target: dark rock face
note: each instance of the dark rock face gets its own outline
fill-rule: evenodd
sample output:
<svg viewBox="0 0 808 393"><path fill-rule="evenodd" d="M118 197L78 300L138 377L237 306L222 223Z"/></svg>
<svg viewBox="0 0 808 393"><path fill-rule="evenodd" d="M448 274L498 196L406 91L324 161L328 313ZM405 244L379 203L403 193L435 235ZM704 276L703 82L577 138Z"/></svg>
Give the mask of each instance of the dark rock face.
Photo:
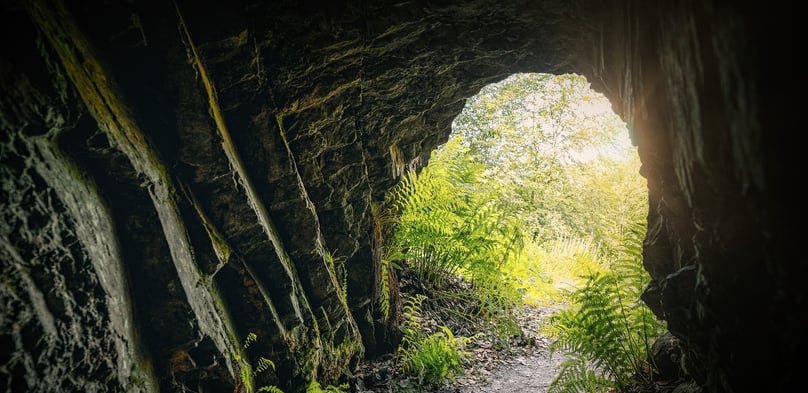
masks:
<svg viewBox="0 0 808 393"><path fill-rule="evenodd" d="M241 370L265 357L276 367L255 375L255 386L276 385L288 392L302 391L310 380L333 383L360 358L384 351L390 326L377 311L382 272L377 249L383 242L374 209L404 169L426 164L430 151L447 138L452 119L481 87L516 72L580 72L608 96L631 128L649 184L649 228L644 263L654 279L645 299L705 369L698 381L710 391L744 391L761 378L780 391L795 383L805 345L800 333L807 327L804 291L798 284L803 267L785 258L794 239L787 156L778 133L796 120L796 104L777 90L791 80L779 72L778 53L762 44L783 32L770 28L777 15L764 10L710 3L695 5L631 1L608 4L560 1L380 2L359 1L183 2L160 4L43 1L5 2L1 16L5 54L0 61L1 246L0 383L8 391L244 391ZM245 348L244 340L251 332L258 338Z"/></svg>
<svg viewBox="0 0 808 393"><path fill-rule="evenodd" d="M731 6L718 2L693 5L667 3L653 5L639 2L622 9L603 10L610 20L622 20L624 29L613 29L605 34L602 66L605 90L634 133L649 186L649 228L644 247L644 264L654 280L643 298L659 316L667 320L669 330L693 350L688 361L693 376L710 391L790 391L798 387L797 374L805 365L805 341L798 332L806 329L805 291L800 283L806 267L791 262L798 236L790 227L801 220L802 212L787 213L795 201L791 188L796 149L776 136L778 129L787 129L799 124L799 99L778 92L780 86L802 85L780 70L777 48L790 42L791 17L762 6Z"/></svg>

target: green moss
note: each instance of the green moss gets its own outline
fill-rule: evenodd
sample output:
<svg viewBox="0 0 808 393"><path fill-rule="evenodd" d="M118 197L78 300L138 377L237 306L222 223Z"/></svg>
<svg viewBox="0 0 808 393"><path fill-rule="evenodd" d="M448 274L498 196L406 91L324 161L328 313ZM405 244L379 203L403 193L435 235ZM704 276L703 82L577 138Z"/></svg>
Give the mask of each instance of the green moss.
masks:
<svg viewBox="0 0 808 393"><path fill-rule="evenodd" d="M231 249L228 243L218 231L206 222L209 225L204 225L206 231L210 240L211 240L211 244L217 256L222 263L228 263L230 258L231 253Z"/></svg>
<svg viewBox="0 0 808 393"><path fill-rule="evenodd" d="M144 357L134 357L129 373L129 387L126 391L148 391L152 388L158 386L157 380L148 381L147 378L154 375L153 367L150 361Z"/></svg>
<svg viewBox="0 0 808 393"><path fill-rule="evenodd" d="M315 380L313 380L306 389L306 393L346 393L349 388L349 384L342 384L338 386L328 385L327 387L323 388L320 383Z"/></svg>
<svg viewBox="0 0 808 393"><path fill-rule="evenodd" d="M207 286L211 281L212 276L203 272L199 271L199 278L197 282L197 286Z"/></svg>
<svg viewBox="0 0 808 393"><path fill-rule="evenodd" d="M232 356L238 365L239 369L241 384L248 393L252 393L256 391L254 385L255 376L271 370L274 374L275 370L275 363L271 360L263 356L259 357L257 364L253 367L240 350ZM254 333L250 332L245 339L241 349L244 350L248 349L252 344L258 340L258 336ZM279 392L284 393L280 389L273 385L267 385L259 388L256 392Z"/></svg>
<svg viewBox="0 0 808 393"><path fill-rule="evenodd" d="M334 346L334 339L323 341L323 358L319 372L319 379L325 382L336 382L339 378L343 376L350 366L351 361L358 356L363 353L364 349L360 340L343 340ZM328 370L324 367L328 365Z"/></svg>

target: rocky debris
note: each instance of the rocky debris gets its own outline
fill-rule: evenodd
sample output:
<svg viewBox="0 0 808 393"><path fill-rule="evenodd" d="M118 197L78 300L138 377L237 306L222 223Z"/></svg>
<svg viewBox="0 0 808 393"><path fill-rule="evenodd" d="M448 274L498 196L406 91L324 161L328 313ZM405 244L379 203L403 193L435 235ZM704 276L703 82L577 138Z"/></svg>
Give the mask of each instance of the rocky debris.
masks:
<svg viewBox="0 0 808 393"><path fill-rule="evenodd" d="M682 365L684 353L680 340L670 333L667 333L656 340L652 346L652 352L651 356L655 367L658 379L665 381L670 381L678 379L682 376Z"/></svg>
<svg viewBox="0 0 808 393"><path fill-rule="evenodd" d="M696 354L692 353L682 341L672 333L668 332L656 340L652 345L650 356L653 367L653 374L646 380L651 380L650 386L638 385L633 387L632 392L639 393L651 392L656 393L699 393L704 391L699 382L704 383L704 372Z"/></svg>

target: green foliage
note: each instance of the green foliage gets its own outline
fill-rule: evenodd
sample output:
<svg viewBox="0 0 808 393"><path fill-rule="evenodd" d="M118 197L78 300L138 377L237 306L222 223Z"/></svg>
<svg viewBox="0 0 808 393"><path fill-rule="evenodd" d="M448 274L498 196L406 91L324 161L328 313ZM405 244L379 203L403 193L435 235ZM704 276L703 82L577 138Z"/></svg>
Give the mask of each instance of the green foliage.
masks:
<svg viewBox="0 0 808 393"><path fill-rule="evenodd" d="M371 205L372 215L372 231L373 251L374 259L379 261L379 265L378 276L375 281L377 285L375 293L376 300L383 321L388 321L390 318L390 313L391 299L390 294L391 288L390 283L391 277L395 277L390 269L396 268L396 266L384 252L384 226L393 224L395 220L390 214L389 209L385 209L378 202Z"/></svg>
<svg viewBox="0 0 808 393"><path fill-rule="evenodd" d="M542 245L530 242L518 259L508 264L503 268L503 272L514 280L516 288L524 294L524 301L528 304L543 304L566 303L570 301L570 289L579 287L584 284L586 276L607 270L601 259L601 249L590 239L583 239L571 237L546 242Z"/></svg>
<svg viewBox="0 0 808 393"><path fill-rule="evenodd" d="M441 163L444 156L455 156L462 152L465 167L476 168L474 179L477 183L463 189L491 196L497 201L491 207L518 219L520 237L518 253L497 266L498 270L508 275L511 283L525 295L525 300L532 303L567 301L566 289L583 285L582 276L606 270L605 261L617 258L622 234L631 223L644 216L647 200L644 180L638 176L639 158L625 137L628 133L623 122L613 113L605 98L590 90L586 79L577 75L517 74L499 83L485 87L479 94L469 99L463 111L453 122L454 137L430 163L429 171L435 162L454 171L454 166ZM443 187L449 194L465 195L457 190Z"/></svg>
<svg viewBox="0 0 808 393"><path fill-rule="evenodd" d="M254 392L253 383L253 372L251 366L246 362L240 365L240 377L242 385L248 393Z"/></svg>
<svg viewBox="0 0 808 393"><path fill-rule="evenodd" d="M310 383L306 390L306 393L346 393L349 388L349 384L342 384L338 386L328 385L327 387L323 388L320 383L315 380Z"/></svg>
<svg viewBox="0 0 808 393"><path fill-rule="evenodd" d="M427 335L422 332L421 320L421 307L425 298L422 294L407 300L403 308L404 322L403 326L404 334L401 345L398 350L398 362L404 371L416 378L418 387L422 387L448 380L453 380L456 374L463 372L462 365L468 355L462 351L468 342L468 338L456 338L449 328L442 326L438 332Z"/></svg>
<svg viewBox="0 0 808 393"><path fill-rule="evenodd" d="M259 357L259 360L257 365L255 369L256 373L261 373L271 368L274 372L275 368L275 363L270 360L264 357Z"/></svg>
<svg viewBox="0 0 808 393"><path fill-rule="evenodd" d="M633 378L646 376L647 360L651 342L664 332L664 327L653 315L644 304L639 301L639 297L649 280L647 273L642 269L641 258L642 236L645 231L644 224L636 224L625 232L621 252L608 271L589 275L585 285L572 293L572 298L577 305L552 316L547 331L558 339L551 346L552 351L563 351L570 357L562 363L559 374L551 385L549 392L579 392L604 391L608 388L624 389L633 382Z"/></svg>
<svg viewBox="0 0 808 393"><path fill-rule="evenodd" d="M517 290L509 277L499 272L495 272L487 276L479 276L474 286L468 292L468 297L475 298L470 303L477 305L477 312L467 316L472 318L489 333L491 339L500 347L508 347L510 337L521 335L521 330L515 316L520 312L523 305L522 294Z"/></svg>
<svg viewBox="0 0 808 393"><path fill-rule="evenodd" d="M339 280L341 278L340 287L340 300L347 308L347 296L348 292L347 279L347 273L345 270L344 263L346 259L344 256L336 257L328 250L323 250L323 257Z"/></svg>
<svg viewBox="0 0 808 393"><path fill-rule="evenodd" d="M592 393L608 393L614 385L612 381L605 377L602 373L594 371L589 364L587 359L575 353L570 353L568 359L561 363L558 367L559 372L549 388L547 392L569 392Z"/></svg>
<svg viewBox="0 0 808 393"><path fill-rule="evenodd" d="M574 213L568 217L574 228L586 228L586 235L580 231L574 232L574 236L591 238L597 241L600 255L611 259L616 257L620 250L623 233L635 222L643 220L647 212L647 193L645 180L637 174L640 165L638 154L633 153L619 159L603 156L586 163L577 164L568 168L568 174L573 181L570 185L578 191L570 193L569 198L564 201L564 208Z"/></svg>
<svg viewBox="0 0 808 393"><path fill-rule="evenodd" d="M379 287L378 294L379 311L384 321L389 320L390 316L390 269L392 268L392 264L388 258L382 258L380 262L380 276L378 282Z"/></svg>
<svg viewBox="0 0 808 393"><path fill-rule="evenodd" d="M264 386L260 388L259 388L257 392L262 393L260 392L273 393L285 393L281 389L275 386Z"/></svg>
<svg viewBox="0 0 808 393"><path fill-rule="evenodd" d="M506 260L518 254L523 244L520 227L515 212L509 210L500 204L495 189L488 189L481 181L482 166L471 161L466 150L456 141L449 141L442 151L420 175L409 171L392 194L393 204L400 213L392 246L388 253L388 259L410 261L420 280L437 285L443 283L450 276L463 274L472 279L493 273Z"/></svg>
<svg viewBox="0 0 808 393"><path fill-rule="evenodd" d="M234 359L239 365L240 380L242 385L248 393L254 392L253 381L256 375L263 373L270 369L273 371L275 370L275 364L271 360L264 357L260 357L254 369L250 362L241 354L235 354ZM244 341L243 348L245 351L257 340L258 336L254 332L249 332ZM258 392L283 393L282 390L275 386L266 385L258 389Z"/></svg>
<svg viewBox="0 0 808 393"><path fill-rule="evenodd" d="M588 87L585 78L575 75L517 75L489 87L468 101L465 109L453 124L455 136L431 156L430 165L418 174L409 172L389 196L390 215L397 218L393 238L386 245L382 264L385 269L399 263L411 266L421 282L438 288L458 275L472 285L468 293L436 293L434 300L454 296L472 299L480 309L463 317L488 322L500 338L518 332L513 315L524 299L533 302L571 302L574 306L554 317L557 351L575 352L563 366L554 386L555 391L597 391L626 385L628 376L642 368L648 344L661 330L661 326L638 300L648 278L639 261L644 228L631 225L643 217L647 197L644 181L638 176L639 160L629 143L616 140L619 133L628 134L622 121ZM417 336L412 322L405 322L405 343L400 350L403 359L415 358L420 349L442 353L453 339L450 332L438 331L432 344L425 344L431 336ZM425 370L427 366L405 364L407 370ZM416 315L413 304L407 304L405 314ZM452 364L444 359L436 364ZM419 371L419 379L428 372Z"/></svg>
<svg viewBox="0 0 808 393"><path fill-rule="evenodd" d="M432 160L431 165L419 174L409 172L387 201L399 212L393 239L387 250L387 256L382 259L383 265L392 260L405 261L415 272L420 282L439 288L451 277L460 276L469 283L468 298L478 306L475 313L466 316L480 322L502 343L507 343L508 337L520 331L513 317L522 304L521 295L507 276L502 274L502 268L520 255L524 242L517 212L508 209L499 198L499 192L494 183L485 183L481 177L483 166L472 161L468 155L468 149L455 140L449 142Z"/></svg>
<svg viewBox="0 0 808 393"><path fill-rule="evenodd" d="M485 177L497 183L501 200L513 211L518 211L525 233L540 244L565 237L586 238L594 236L596 242L605 242L603 251L611 251L605 246L610 246L620 222L631 222L631 211L641 211L644 201L643 181L636 175L638 163L625 137L628 133L623 122L611 110L605 98L590 90L586 79L577 75L517 74L499 83L487 86L477 95L468 100L464 109L451 126L475 161L485 166Z"/></svg>
<svg viewBox="0 0 808 393"><path fill-rule="evenodd" d="M257 340L257 336L254 332L249 332L245 339L245 341L243 345L243 347L245 350L249 348L251 344L255 342Z"/></svg>

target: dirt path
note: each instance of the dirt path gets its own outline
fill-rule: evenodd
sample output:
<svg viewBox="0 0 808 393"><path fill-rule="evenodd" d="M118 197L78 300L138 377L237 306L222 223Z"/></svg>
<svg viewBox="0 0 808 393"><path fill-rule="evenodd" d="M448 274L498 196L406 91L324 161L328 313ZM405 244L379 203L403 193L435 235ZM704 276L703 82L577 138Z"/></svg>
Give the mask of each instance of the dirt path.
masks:
<svg viewBox="0 0 808 393"><path fill-rule="evenodd" d="M550 356L549 347L551 340L537 332L540 321L544 320L557 310L546 307L527 308L519 321L525 336L518 343L514 343L508 351L497 351L490 342L477 342L473 348L469 348L473 359L465 374L456 376L455 381L426 391L420 389L417 393L545 393L558 372L556 368L563 360L561 353ZM363 393L414 393L411 379L395 371L392 356L372 362L366 363L363 372L364 376L357 391Z"/></svg>
<svg viewBox="0 0 808 393"><path fill-rule="evenodd" d="M551 356L549 348L551 340L538 332L539 324L558 310L547 307L528 307L519 321L528 343L513 353L495 361L496 365L490 365L479 372L477 377L470 377L469 381L458 379L456 384L445 393L496 393L500 392L517 393L544 393L557 374L556 368L563 360L563 355L557 353Z"/></svg>
<svg viewBox="0 0 808 393"><path fill-rule="evenodd" d="M541 393L545 392L556 375L555 367L563 361L558 354L551 358L547 349L540 344L535 351L509 358L499 360L497 365L493 370L484 372L483 378L457 377L457 383L453 386L444 388L440 393L498 393L502 392L513 393Z"/></svg>

